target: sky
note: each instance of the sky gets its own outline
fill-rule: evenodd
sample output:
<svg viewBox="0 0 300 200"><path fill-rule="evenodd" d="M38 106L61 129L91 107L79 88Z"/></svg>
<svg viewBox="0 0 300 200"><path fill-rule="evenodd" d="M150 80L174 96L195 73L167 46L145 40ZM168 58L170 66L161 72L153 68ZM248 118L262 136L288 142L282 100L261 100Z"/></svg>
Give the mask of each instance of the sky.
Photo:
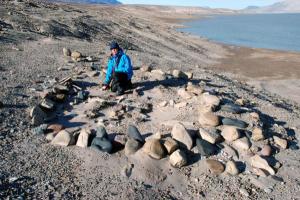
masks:
<svg viewBox="0 0 300 200"><path fill-rule="evenodd" d="M189 6L195 6L217 8L226 8L237 9L244 8L248 6L261 6L270 5L274 3L280 1L284 1L282 0L118 0L121 2L125 4L142 4L163 5L168 5Z"/></svg>

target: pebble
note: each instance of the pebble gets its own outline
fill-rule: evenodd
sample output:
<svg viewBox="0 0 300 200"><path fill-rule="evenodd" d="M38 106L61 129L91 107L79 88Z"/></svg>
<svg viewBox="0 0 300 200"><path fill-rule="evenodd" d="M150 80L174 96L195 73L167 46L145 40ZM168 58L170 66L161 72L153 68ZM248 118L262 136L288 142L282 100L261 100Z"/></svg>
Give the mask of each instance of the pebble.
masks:
<svg viewBox="0 0 300 200"><path fill-rule="evenodd" d="M216 160L213 160L210 159L206 160L206 162L209 172L215 175L219 175L224 172L225 169L223 164L220 162Z"/></svg>
<svg viewBox="0 0 300 200"><path fill-rule="evenodd" d="M280 137L274 136L273 137L275 144L277 144L280 148L285 149L286 149L288 144L287 141L287 140L279 138Z"/></svg>
<svg viewBox="0 0 300 200"><path fill-rule="evenodd" d="M63 55L66 56L71 56L71 50L67 48L63 48Z"/></svg>
<svg viewBox="0 0 300 200"><path fill-rule="evenodd" d="M196 143L199 153L203 156L209 156L213 155L217 152L218 148L214 145L205 140L198 138L196 139Z"/></svg>
<svg viewBox="0 0 300 200"><path fill-rule="evenodd" d="M221 134L226 141L231 142L237 140L240 136L240 134L237 128L233 126L226 126L228 125L224 126L223 127Z"/></svg>
<svg viewBox="0 0 300 200"><path fill-rule="evenodd" d="M258 113L255 112L251 112L253 113L250 113L250 115L252 119L254 122L258 122L260 119L260 117Z"/></svg>
<svg viewBox="0 0 300 200"><path fill-rule="evenodd" d="M55 136L51 142L51 144L55 145L66 146L73 145L75 144L75 140L73 136L74 135L65 130L60 131L56 136Z"/></svg>
<svg viewBox="0 0 300 200"><path fill-rule="evenodd" d="M205 128L200 128L199 131L201 138L213 144L215 144L215 143L220 141L222 138L220 134L218 133L216 129L209 130L203 129Z"/></svg>
<svg viewBox="0 0 300 200"><path fill-rule="evenodd" d="M179 70L175 69L176 70L173 70L172 74L175 78L179 78L188 79L187 75L183 72Z"/></svg>
<svg viewBox="0 0 300 200"><path fill-rule="evenodd" d="M151 72L152 68L151 66L147 65L143 65L140 69L140 71L145 72Z"/></svg>
<svg viewBox="0 0 300 200"><path fill-rule="evenodd" d="M264 139L265 138L263 132L264 131L260 128L259 127L255 127L252 132L251 140L252 139L254 141L259 141Z"/></svg>
<svg viewBox="0 0 300 200"><path fill-rule="evenodd" d="M211 112L207 112L205 113L200 113L199 116L198 120L201 126L206 127L214 127L219 125L220 121L219 122L219 117L213 113Z"/></svg>
<svg viewBox="0 0 300 200"><path fill-rule="evenodd" d="M128 156L133 154L139 150L142 146L141 142L138 141L134 139L130 138L129 138L126 143L125 146L125 155Z"/></svg>
<svg viewBox="0 0 300 200"><path fill-rule="evenodd" d="M222 124L224 125L235 126L241 128L245 128L249 125L245 122L240 120L228 118L223 118L222 120Z"/></svg>
<svg viewBox="0 0 300 200"><path fill-rule="evenodd" d="M180 146L181 145L182 145L189 150L191 149L193 145L193 141L190 135L183 124L179 123L176 123L173 127L171 132L172 138L178 141Z"/></svg>
<svg viewBox="0 0 300 200"><path fill-rule="evenodd" d="M88 145L89 138L91 134L91 130L86 128L83 128L80 132L76 145L77 146L84 148L86 148Z"/></svg>
<svg viewBox="0 0 300 200"><path fill-rule="evenodd" d="M122 175L128 178L131 176L133 168L134 168L134 165L132 164L128 164L126 165L122 168L121 175Z"/></svg>
<svg viewBox="0 0 300 200"><path fill-rule="evenodd" d="M261 155L264 156L270 156L272 153L272 149L270 145L264 145L261 151L260 152Z"/></svg>
<svg viewBox="0 0 300 200"><path fill-rule="evenodd" d="M167 101L163 101L159 103L159 106L162 107L166 107L168 103Z"/></svg>
<svg viewBox="0 0 300 200"><path fill-rule="evenodd" d="M249 161L250 161L250 165L253 167L254 167L266 170L266 171L270 173L268 174L274 175L275 173L274 169L271 167L269 165L267 161L258 155L254 155L256 156L251 157Z"/></svg>
<svg viewBox="0 0 300 200"><path fill-rule="evenodd" d="M237 104L241 106L244 106L246 104L246 100L241 98L239 99L238 99L234 102Z"/></svg>
<svg viewBox="0 0 300 200"><path fill-rule="evenodd" d="M72 59L75 61L76 61L81 58L82 54L81 53L77 51L73 51L71 54Z"/></svg>
<svg viewBox="0 0 300 200"><path fill-rule="evenodd" d="M181 102L176 104L175 103L175 108L183 108L187 106L189 104L186 102Z"/></svg>
<svg viewBox="0 0 300 200"><path fill-rule="evenodd" d="M150 139L146 141L143 147L143 151L151 157L155 159L161 159L166 156L166 151L164 147L161 143L159 139Z"/></svg>
<svg viewBox="0 0 300 200"><path fill-rule="evenodd" d="M128 131L127 134L129 138L136 140L142 143L144 143L144 140L142 136L137 127L133 125L129 125L128 127Z"/></svg>
<svg viewBox="0 0 300 200"><path fill-rule="evenodd" d="M239 139L238 139L233 142L233 146L237 149L242 151L246 151L250 149L251 145L251 143L247 137L243 137Z"/></svg>
<svg viewBox="0 0 300 200"><path fill-rule="evenodd" d="M180 168L186 165L187 163L187 159L185 153L181 150L179 149L177 150L171 154L169 159L170 163L173 167Z"/></svg>
<svg viewBox="0 0 300 200"><path fill-rule="evenodd" d="M169 137L165 140L164 141L163 145L164 145L168 153L168 154L172 154L174 151L178 149L178 144L175 140L170 137Z"/></svg>
<svg viewBox="0 0 300 200"><path fill-rule="evenodd" d="M244 196L247 197L249 197L249 193L246 189L242 188L238 191Z"/></svg>
<svg viewBox="0 0 300 200"><path fill-rule="evenodd" d="M63 125L59 124L52 124L48 126L47 130L50 132L50 131L56 134L57 133L64 129Z"/></svg>
<svg viewBox="0 0 300 200"><path fill-rule="evenodd" d="M229 174L235 176L233 175L238 175L239 173L239 169L237 167L236 163L233 161L229 161L226 163L226 167L225 172Z"/></svg>

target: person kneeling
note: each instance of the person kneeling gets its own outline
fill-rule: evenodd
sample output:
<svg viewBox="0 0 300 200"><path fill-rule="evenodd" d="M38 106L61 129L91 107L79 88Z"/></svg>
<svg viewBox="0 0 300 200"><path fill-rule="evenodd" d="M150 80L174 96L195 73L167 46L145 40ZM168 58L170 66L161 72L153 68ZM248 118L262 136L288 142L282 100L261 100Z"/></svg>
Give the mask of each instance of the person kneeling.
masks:
<svg viewBox="0 0 300 200"><path fill-rule="evenodd" d="M102 87L103 90L106 90L110 88L112 92L116 92L117 95L123 95L125 91L132 88L132 85L131 80L133 75L133 71L130 58L125 54L118 44L118 43L113 41L110 45L111 55L111 56L108 62L106 77L104 83Z"/></svg>

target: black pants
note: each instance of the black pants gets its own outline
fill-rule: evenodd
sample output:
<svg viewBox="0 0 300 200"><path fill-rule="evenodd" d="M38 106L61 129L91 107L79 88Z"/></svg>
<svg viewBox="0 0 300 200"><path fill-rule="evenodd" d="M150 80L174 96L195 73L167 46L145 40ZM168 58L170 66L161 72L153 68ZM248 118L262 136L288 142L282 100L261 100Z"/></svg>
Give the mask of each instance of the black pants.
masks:
<svg viewBox="0 0 300 200"><path fill-rule="evenodd" d="M115 72L113 75L111 85L111 91L114 92L125 92L127 90L132 88L132 85L131 80L128 80L128 77L126 73Z"/></svg>

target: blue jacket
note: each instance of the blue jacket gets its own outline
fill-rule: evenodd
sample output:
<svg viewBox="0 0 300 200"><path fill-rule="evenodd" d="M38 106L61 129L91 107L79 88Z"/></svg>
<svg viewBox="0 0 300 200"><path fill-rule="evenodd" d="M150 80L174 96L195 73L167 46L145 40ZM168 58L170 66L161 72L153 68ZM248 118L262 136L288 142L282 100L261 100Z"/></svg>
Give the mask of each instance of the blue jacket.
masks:
<svg viewBox="0 0 300 200"><path fill-rule="evenodd" d="M111 56L108 62L107 70L105 79L104 84L109 84L111 81L112 75L114 71L117 72L127 73L128 80L132 80L131 79L133 75L133 71L130 58L120 49L117 55L113 56ZM116 66L116 63L118 58L118 56L120 60L118 66Z"/></svg>

